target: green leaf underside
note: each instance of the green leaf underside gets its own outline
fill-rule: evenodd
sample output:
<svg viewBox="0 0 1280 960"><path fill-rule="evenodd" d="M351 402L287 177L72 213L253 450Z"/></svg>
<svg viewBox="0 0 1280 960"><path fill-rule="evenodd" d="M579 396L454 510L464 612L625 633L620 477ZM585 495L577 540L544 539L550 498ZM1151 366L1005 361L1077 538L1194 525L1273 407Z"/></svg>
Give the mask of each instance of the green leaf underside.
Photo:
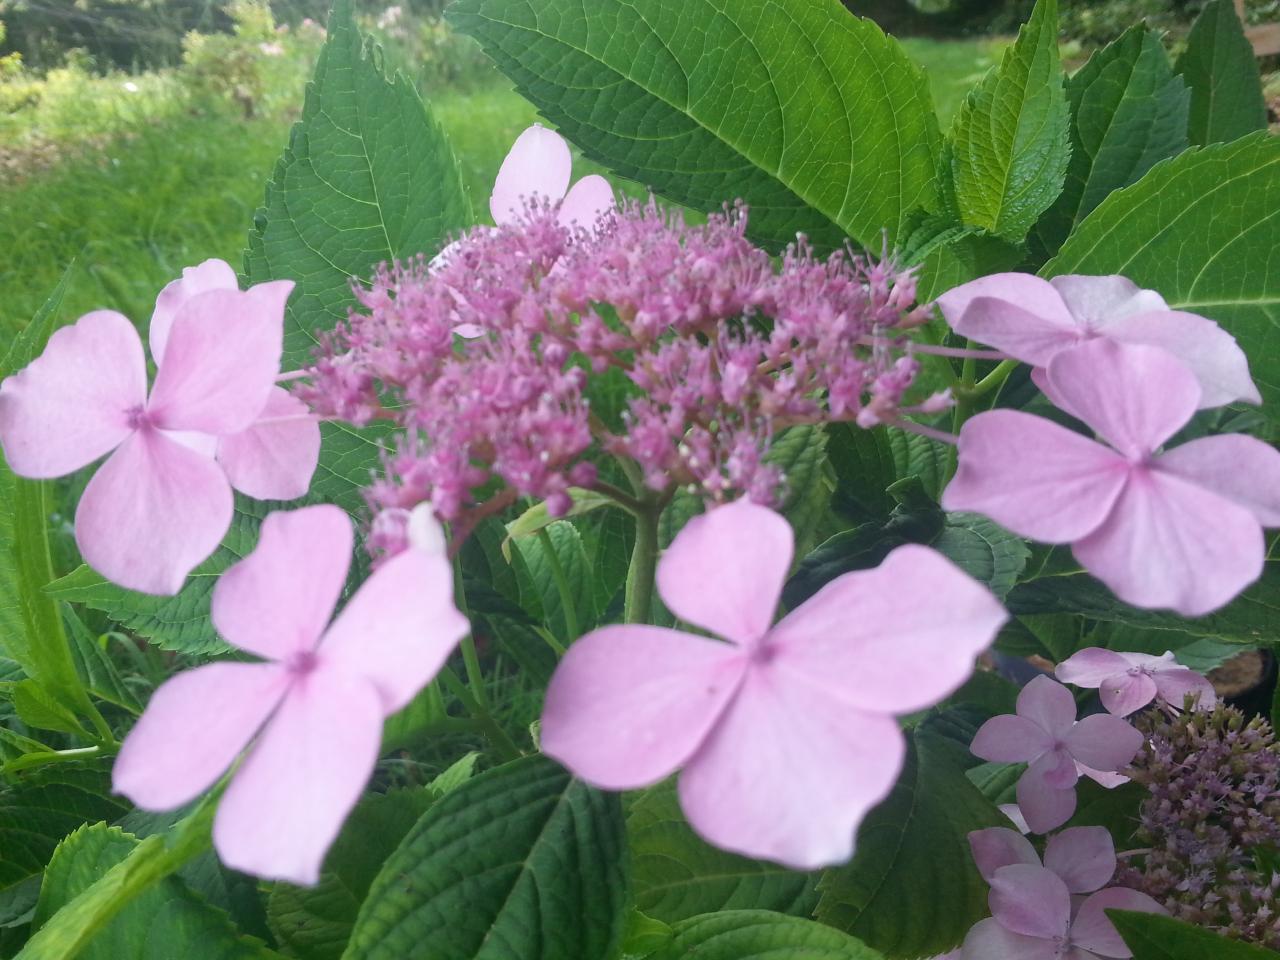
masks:
<svg viewBox="0 0 1280 960"><path fill-rule="evenodd" d="M1226 938L1214 931L1201 928L1163 916L1125 911L1109 910L1107 914L1133 953L1134 960L1267 960L1276 956L1274 951Z"/></svg>
<svg viewBox="0 0 1280 960"><path fill-rule="evenodd" d="M1188 34L1186 48L1174 68L1191 89L1190 111L1188 132L1191 142L1198 145L1231 141L1267 128L1267 111L1260 80L1258 63L1231 0L1211 0L1203 9Z"/></svg>
<svg viewBox="0 0 1280 960"><path fill-rule="evenodd" d="M819 885L820 898L817 917L893 957L921 957L944 953L958 945L971 925L987 914L987 887L973 863L967 839L969 831L1007 824L1007 820L965 775L957 744L925 724L913 731L910 749L902 775L887 799L871 811L859 830L854 858L848 865L827 871Z"/></svg>
<svg viewBox="0 0 1280 960"><path fill-rule="evenodd" d="M1280 244L1280 139L1260 132L1234 142L1189 150L1156 166L1134 185L1111 194L1082 222L1040 273L1047 277L1064 274L1122 274L1142 287L1158 290L1172 308L1211 317L1235 337L1249 357L1251 372L1264 398L1264 412L1274 421L1280 414L1280 273L1276 259Z"/></svg>
<svg viewBox="0 0 1280 960"><path fill-rule="evenodd" d="M957 119L952 138L954 150L951 166L960 221L1014 242L1022 240L1040 215L1053 203L1061 191L1069 157L1068 134L1069 115L1057 45L1057 0L1039 0L1031 17L1001 61L968 96Z"/></svg>
<svg viewBox="0 0 1280 960"><path fill-rule="evenodd" d="M534 755L479 774L435 803L385 864L361 910L345 960L551 960L610 956L622 940L627 886L624 826L618 796L598 792L575 780L552 761Z"/></svg>
<svg viewBox="0 0 1280 960"><path fill-rule="evenodd" d="M812 921L759 910L733 910L689 919L674 926L672 940L648 960L684 960L693 956L699 960L883 960L883 956L845 933Z"/></svg>
<svg viewBox="0 0 1280 960"><path fill-rule="evenodd" d="M909 211L933 202L938 134L927 82L901 49L874 24L851 15L835 0L728 2L721 0L498 0L459 0L449 10L454 25L476 38L526 97L590 158L676 202L702 210L715 210L739 196L751 207L751 234L760 242L779 249L804 231L819 248L838 247L846 235L879 250L884 229L895 240Z"/></svg>
<svg viewBox="0 0 1280 960"><path fill-rule="evenodd" d="M1113 191L1135 183L1157 162L1177 155L1187 147L1187 119L1191 93L1181 78L1175 76L1158 35L1139 24L1090 58L1086 65L1067 81L1067 97L1071 107L1071 155L1062 194L1037 226L1037 234L1048 249L1055 250L1076 225Z"/></svg>

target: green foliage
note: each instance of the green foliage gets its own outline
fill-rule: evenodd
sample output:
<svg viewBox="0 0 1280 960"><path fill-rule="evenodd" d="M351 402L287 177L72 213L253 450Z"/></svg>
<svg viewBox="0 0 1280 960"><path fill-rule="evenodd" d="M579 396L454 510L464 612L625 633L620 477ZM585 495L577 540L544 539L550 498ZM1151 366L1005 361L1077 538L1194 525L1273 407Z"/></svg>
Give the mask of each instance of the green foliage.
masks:
<svg viewBox="0 0 1280 960"><path fill-rule="evenodd" d="M655 920L672 923L723 910L767 910L807 918L817 905L817 875L792 871L778 865L737 856L710 846L695 833L681 813L674 780L668 780L645 791L629 803L626 826L633 865L633 884L636 907Z"/></svg>
<svg viewBox="0 0 1280 960"><path fill-rule="evenodd" d="M1063 77L1057 46L1057 0L1039 0L1031 18L1020 32L1017 42L967 99L953 130L954 155L951 160L955 202L961 222L1014 242L1022 240L1040 215L1055 201L1061 191L1069 157L1068 130L1070 116L1062 85Z"/></svg>
<svg viewBox="0 0 1280 960"><path fill-rule="evenodd" d="M1209 316L1235 336L1250 358L1251 372L1264 396L1264 412L1273 420L1280 416L1280 273L1274 269L1273 255L1280 242L1280 140L1260 132L1234 142L1189 150L1156 166L1134 185L1111 194L1085 219L1041 272L1044 277L1072 273L1125 275L1142 287L1158 290L1171 307Z"/></svg>
<svg viewBox="0 0 1280 960"><path fill-rule="evenodd" d="M1186 148L1190 91L1179 77L1174 75L1159 36L1138 24L1096 54L1067 81L1066 90L1071 109L1071 154L1063 192L1037 226L1037 237L1048 250L1055 250L1077 224L1112 192L1138 181L1156 162L1175 156Z"/></svg>
<svg viewBox="0 0 1280 960"><path fill-rule="evenodd" d="M1192 143L1200 145L1231 141L1267 127L1267 112L1262 92L1258 65L1231 0L1210 0L1199 15L1187 39L1187 48L1177 62L1176 71L1186 82L1191 91L1188 134Z"/></svg>
<svg viewBox="0 0 1280 960"><path fill-rule="evenodd" d="M869 814L860 828L854 859L847 865L827 871L818 887L822 896L816 913L820 920L857 937L890 958L911 958L944 953L959 944L970 926L987 914L987 887L973 863L966 835L973 830L1007 825L1007 818L965 777L965 767L972 762L965 747L940 734L930 722L914 729L903 774L887 799Z"/></svg>
<svg viewBox="0 0 1280 960"><path fill-rule="evenodd" d="M554 762L537 756L514 761L476 777L435 803L386 862L360 912L346 956L347 960L465 960L503 957L554 960L564 957L607 957L619 946L623 930L627 883L624 825L618 796L595 791L572 778Z"/></svg>
<svg viewBox="0 0 1280 960"><path fill-rule="evenodd" d="M693 956L703 960L883 960L882 956L850 936L815 922L761 910L733 910L689 919L673 926L673 939L662 949L651 955L650 960L680 960Z"/></svg>
<svg viewBox="0 0 1280 960"><path fill-rule="evenodd" d="M1134 960L1251 960L1267 960L1276 956L1274 951L1226 938L1217 933L1164 916L1125 911L1107 910L1108 915L1133 953Z"/></svg>
<svg viewBox="0 0 1280 960"><path fill-rule="evenodd" d="M911 210L933 202L938 133L925 79L895 44L870 22L851 17L836 0L728 5L710 0L611 0L586 6L573 0L458 0L448 13L455 26L476 38L526 97L589 157L679 203L701 210L716 210L731 197L741 197L751 206L751 233L768 246L783 247L801 230L823 249L839 246L846 235L878 250L884 229L895 240Z"/></svg>
<svg viewBox="0 0 1280 960"><path fill-rule="evenodd" d="M803 425L790 428L775 440L765 459L783 471L787 479L787 486L778 508L791 524L795 535L797 557L812 548L822 526L828 517L832 486L827 477L826 432L822 426Z"/></svg>

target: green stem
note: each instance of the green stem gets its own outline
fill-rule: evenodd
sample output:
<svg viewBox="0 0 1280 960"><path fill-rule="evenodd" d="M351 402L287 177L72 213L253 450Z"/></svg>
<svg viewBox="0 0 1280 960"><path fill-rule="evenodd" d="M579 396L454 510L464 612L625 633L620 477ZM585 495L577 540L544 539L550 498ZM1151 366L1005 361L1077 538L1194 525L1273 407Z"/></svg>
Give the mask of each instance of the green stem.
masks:
<svg viewBox="0 0 1280 960"><path fill-rule="evenodd" d="M101 746L92 746L45 752L36 752L24 754L0 766L0 776L9 774L22 770L54 763L94 758L107 752Z"/></svg>
<svg viewBox="0 0 1280 960"><path fill-rule="evenodd" d="M537 536L542 545L557 588L563 613L568 643L579 637L579 625L575 604L570 585L547 528L543 527L537 531Z"/></svg>
<svg viewBox="0 0 1280 960"><path fill-rule="evenodd" d="M483 674L479 661L478 653L472 633L468 632L460 644L465 669L473 698L486 712L488 706L485 692ZM470 619L469 610L465 594L460 552L454 552L452 559L454 582L455 605L464 616Z"/></svg>
<svg viewBox="0 0 1280 960"><path fill-rule="evenodd" d="M1002 386L1019 362L1014 359L1005 359L989 373L970 388L969 392L971 397L979 398Z"/></svg>
<svg viewBox="0 0 1280 960"><path fill-rule="evenodd" d="M513 760L523 756L522 751L500 726L486 708L476 701L467 688L449 666L444 666L437 676L460 702L476 722L479 728L504 760Z"/></svg>
<svg viewBox="0 0 1280 960"><path fill-rule="evenodd" d="M647 509L636 515L636 537L627 577L624 608L624 619L626 623L648 623L651 615L659 544L658 530L661 507L657 504L648 504Z"/></svg>

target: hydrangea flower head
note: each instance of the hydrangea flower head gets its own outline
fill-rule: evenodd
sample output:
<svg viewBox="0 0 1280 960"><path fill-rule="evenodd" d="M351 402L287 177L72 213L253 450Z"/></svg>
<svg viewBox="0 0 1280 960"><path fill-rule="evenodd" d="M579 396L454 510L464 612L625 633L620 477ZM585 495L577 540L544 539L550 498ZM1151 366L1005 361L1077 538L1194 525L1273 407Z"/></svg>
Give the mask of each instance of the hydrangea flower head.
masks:
<svg viewBox="0 0 1280 960"><path fill-rule="evenodd" d="M900 770L906 745L894 716L928 706L958 687L971 672L975 655L989 644L1007 615L989 592L931 549L910 544L893 551L878 568L842 575L770 627L793 552L792 530L780 514L740 499L689 521L662 558L657 572L659 593L675 616L724 640L653 626L607 626L572 644L549 685L542 721L542 750L594 785L615 791L649 786L682 768L678 795L689 822L709 843L804 870L843 861L852 854L855 829L867 811L888 793Z"/></svg>
<svg viewBox="0 0 1280 960"><path fill-rule="evenodd" d="M1264 557L1263 526L1280 526L1280 452L1258 439L1238 434L1211 435L1164 451L1161 446L1192 418L1203 394L1195 377L1175 356L1157 347L1124 345L1098 338L1052 356L1046 374L1054 402L1093 429L1105 443L1095 441L1045 419L1015 410L995 410L977 415L964 424L959 437L959 469L942 496L946 509L980 511L1020 535L1052 543L1071 543L1075 558L1125 602L1142 607L1169 607L1187 616L1200 616L1226 603L1261 574Z"/></svg>
<svg viewBox="0 0 1280 960"><path fill-rule="evenodd" d="M1086 688L1097 688L1104 707L1113 714L1124 716L1143 708L1157 697L1177 709L1181 709L1188 695L1196 696L1198 709L1212 709L1216 702L1216 694L1212 685L1204 676L1178 663L1171 651L1159 657L1145 654L1121 652L1093 647L1080 650L1057 666L1055 674L1063 682Z"/></svg>
<svg viewBox="0 0 1280 960"><path fill-rule="evenodd" d="M374 571L332 622L328 623L347 576L353 538L351 521L339 507L322 505L268 515L255 551L224 573L214 588L211 617L220 634L236 648L263 658L262 662L215 662L175 676L159 688L124 743L114 769L114 788L145 810L168 810L185 804L212 786L252 742L219 805L214 824L214 844L226 865L259 876L305 884L316 882L324 855L369 778L378 755L384 718L404 707L437 672L469 625L453 604L452 567L443 552L409 548Z"/></svg>
<svg viewBox="0 0 1280 960"><path fill-rule="evenodd" d="M207 264L159 297L153 346L158 372L149 392L143 345L132 323L118 312L96 310L54 333L40 357L0 385L0 442L11 470L22 477L49 478L66 475L110 454L84 490L75 517L76 540L86 561L106 577L126 587L156 594L177 593L189 571L213 551L231 523L233 483L259 495L275 476L256 437L249 436L272 402L282 349L284 306L293 285L288 280L261 284L242 292ZM315 461L283 471L292 477L305 470L307 483Z"/></svg>
<svg viewBox="0 0 1280 960"><path fill-rule="evenodd" d="M1003 273L977 279L941 294L937 304L955 332L999 349L1038 368L1033 375L1040 386L1045 387L1044 369L1058 352L1094 339L1159 347L1173 354L1192 371L1200 385L1199 407L1214 407L1237 401L1261 403L1261 397L1250 376L1247 358L1233 337L1208 318L1169 308L1157 292L1139 288L1125 277L1067 275L1045 280L1030 274Z"/></svg>
<svg viewBox="0 0 1280 960"><path fill-rule="evenodd" d="M1001 715L988 720L976 733L970 750L981 759L997 762L1025 762L1030 765L1017 784L1018 807L1032 831L1043 834L1067 822L1076 808L1075 786L1080 776L1077 763L1099 771L1115 771L1129 762L1142 746L1142 736L1131 725L1116 717L1103 714L1077 719L1076 703L1069 690L1047 676L1034 677L1019 693L1016 714Z"/></svg>

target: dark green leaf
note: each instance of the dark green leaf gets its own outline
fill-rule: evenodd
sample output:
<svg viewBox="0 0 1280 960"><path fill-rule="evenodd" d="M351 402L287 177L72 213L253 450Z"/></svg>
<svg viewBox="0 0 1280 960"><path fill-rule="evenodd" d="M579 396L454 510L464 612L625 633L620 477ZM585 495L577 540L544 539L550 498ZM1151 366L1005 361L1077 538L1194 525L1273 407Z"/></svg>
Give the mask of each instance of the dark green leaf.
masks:
<svg viewBox="0 0 1280 960"><path fill-rule="evenodd" d="M1187 121L1190 92L1182 80L1173 74L1166 52L1157 34L1138 23L1105 48L1094 53L1086 65L1067 81L1066 92L1071 108L1071 155L1062 194L1036 227L1038 238L1047 251L1055 251L1074 227L1113 191L1135 183L1158 161L1177 155L1187 147Z"/></svg>
<svg viewBox="0 0 1280 960"><path fill-rule="evenodd" d="M1008 825L1007 819L967 778L960 760L965 748L934 731L930 722L913 731L911 747L903 772L891 795L867 816L859 831L855 857L848 865L827 871L820 884L819 920L852 934L892 957L919 957L944 953L958 945L971 925L987 914L987 887L973 863L966 835L973 830Z"/></svg>
<svg viewBox="0 0 1280 960"><path fill-rule="evenodd" d="M932 248L924 257L920 270L920 281L917 291L919 301L923 303L934 299L943 292L984 275L1010 270L1020 264L1024 255L1020 249L995 236L978 232L965 232Z"/></svg>
<svg viewBox="0 0 1280 960"><path fill-rule="evenodd" d="M33 728L83 736L88 735L72 712L55 699L37 681L26 679L15 684L12 690L13 703L18 716L26 725Z"/></svg>
<svg viewBox="0 0 1280 960"><path fill-rule="evenodd" d="M675 201L702 210L715 210L739 196L750 205L752 235L778 249L804 231L821 248L838 247L846 236L879 250L886 228L891 242L900 235L907 213L934 201L938 135L927 82L903 51L874 24L850 15L837 0L791 0L769 3L726 3L710 0L459 0L449 10L455 26L476 38L526 97L589 157Z"/></svg>
<svg viewBox="0 0 1280 960"><path fill-rule="evenodd" d="M1038 0L1031 17L1000 62L970 94L962 107L952 135L954 150L951 167L960 222L1014 242L1021 241L1041 214L1056 200L1062 188L1070 151L1068 139L1069 112L1063 89L1063 74L1057 49L1057 0Z"/></svg>
<svg viewBox="0 0 1280 960"><path fill-rule="evenodd" d="M1006 530L984 516L970 513L952 513L947 515L946 524L930 545L951 560L972 577L984 583L999 597L1004 597L1014 585L1030 557L1030 551L1024 540Z"/></svg>
<svg viewBox="0 0 1280 960"><path fill-rule="evenodd" d="M826 475L826 433L822 426L802 425L789 428L775 440L764 459L782 470L786 479L785 493L778 508L791 524L795 535L797 556L812 550L819 526L830 512L831 486Z"/></svg>
<svg viewBox="0 0 1280 960"><path fill-rule="evenodd" d="M692 918L675 925L673 938L667 946L652 956L649 960L684 960L693 956L700 960L883 960L882 955L846 934L812 921L760 910L733 910Z"/></svg>
<svg viewBox="0 0 1280 960"><path fill-rule="evenodd" d="M1276 953L1264 948L1228 939L1218 933L1163 916L1126 911L1108 910L1107 914L1133 953L1134 960L1274 960Z"/></svg>
<svg viewBox="0 0 1280 960"><path fill-rule="evenodd" d="M567 645L595 622L593 574L581 537L573 524L567 521L555 521L543 529L542 535L512 541L511 548L520 553L528 570L537 601L532 608L542 610L542 623Z"/></svg>
<svg viewBox="0 0 1280 960"><path fill-rule="evenodd" d="M80 618L68 604L62 604L62 611L71 645L71 651L79 673L86 687L93 696L123 708L137 715L141 712L142 706L127 685L103 644L103 639L94 636Z"/></svg>
<svg viewBox="0 0 1280 960"><path fill-rule="evenodd" d="M712 847L695 833L681 813L673 779L646 790L628 805L627 826L633 863L633 882L636 907L647 915L668 924L721 910L767 910L807 917L817 904L817 875L792 871L775 864L747 859Z"/></svg>
<svg viewBox="0 0 1280 960"><path fill-rule="evenodd" d="M1231 141L1267 127L1267 113L1260 80L1259 68L1252 46L1246 37L1232 0L1209 0L1197 18L1187 38L1187 45L1175 68L1192 90L1188 134L1192 143L1199 145Z"/></svg>
<svg viewBox="0 0 1280 960"><path fill-rule="evenodd" d="M462 960L498 957L522 960L607 957L620 946L625 920L627 878L624 827L618 798L586 787L545 757L527 757L481 774L437 801L387 861L362 907L346 956L347 960Z"/></svg>

